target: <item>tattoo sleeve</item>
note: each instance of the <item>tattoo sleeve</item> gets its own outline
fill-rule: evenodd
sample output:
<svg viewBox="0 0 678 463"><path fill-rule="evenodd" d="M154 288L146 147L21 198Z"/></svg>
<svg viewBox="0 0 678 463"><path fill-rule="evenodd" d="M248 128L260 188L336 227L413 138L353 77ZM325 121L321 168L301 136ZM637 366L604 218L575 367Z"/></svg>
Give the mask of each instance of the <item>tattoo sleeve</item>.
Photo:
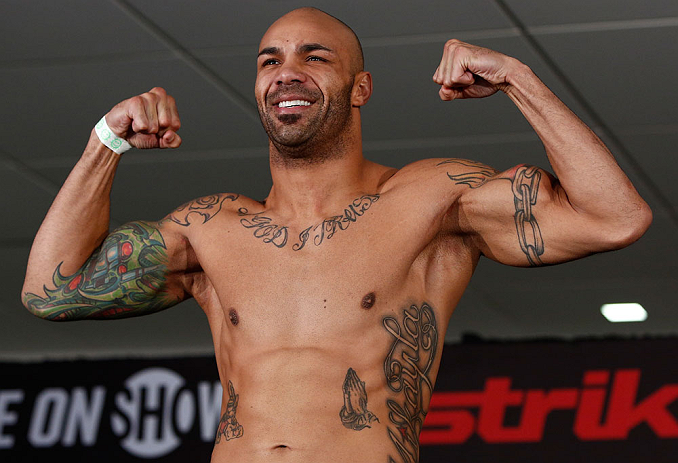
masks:
<svg viewBox="0 0 678 463"><path fill-rule="evenodd" d="M166 281L168 260L165 243L159 230L147 222L131 222L113 231L78 271L68 276L63 276L60 270L62 264L58 265L53 276L54 289L44 288L46 298L29 292L23 296L27 306L31 312L45 319L63 321L85 319L123 318L156 312L179 302L179 298L166 291Z"/></svg>
<svg viewBox="0 0 678 463"><path fill-rule="evenodd" d="M430 401L433 390L432 370L438 346L438 337L437 324L434 311L428 304L424 303L419 307L413 305L404 309L401 321L393 317L384 317L383 326L392 337L393 342L384 362L384 370L388 387L395 395L396 399L388 399L389 419L392 425L388 426L388 434L399 455L401 463L417 463L419 459L419 437L426 414L425 409ZM398 461L389 456L389 463Z"/></svg>

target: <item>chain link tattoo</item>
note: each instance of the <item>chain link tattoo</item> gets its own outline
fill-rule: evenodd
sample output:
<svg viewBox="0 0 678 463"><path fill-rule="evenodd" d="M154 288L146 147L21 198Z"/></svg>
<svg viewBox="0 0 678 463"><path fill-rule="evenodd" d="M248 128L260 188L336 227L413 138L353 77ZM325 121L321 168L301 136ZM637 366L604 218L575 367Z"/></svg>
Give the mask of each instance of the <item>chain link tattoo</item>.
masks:
<svg viewBox="0 0 678 463"><path fill-rule="evenodd" d="M541 173L537 167L531 166L521 166L516 171L515 176L512 182L512 188L516 212L514 218L519 241L522 252L526 255L531 266L544 265L539 256L544 253L544 245L543 240L539 226L532 212L532 207L536 204L539 185L541 177Z"/></svg>

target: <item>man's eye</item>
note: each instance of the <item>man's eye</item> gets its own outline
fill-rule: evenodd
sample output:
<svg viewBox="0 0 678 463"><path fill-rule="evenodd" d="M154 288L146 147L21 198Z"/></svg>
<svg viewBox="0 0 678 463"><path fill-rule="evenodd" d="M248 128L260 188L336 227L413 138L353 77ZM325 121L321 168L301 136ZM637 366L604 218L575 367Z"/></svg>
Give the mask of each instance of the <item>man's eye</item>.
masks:
<svg viewBox="0 0 678 463"><path fill-rule="evenodd" d="M266 66L276 64L278 64L278 60L276 59L266 59L262 64L262 66Z"/></svg>
<svg viewBox="0 0 678 463"><path fill-rule="evenodd" d="M325 59L318 56L310 56L306 59L309 61L326 61Z"/></svg>

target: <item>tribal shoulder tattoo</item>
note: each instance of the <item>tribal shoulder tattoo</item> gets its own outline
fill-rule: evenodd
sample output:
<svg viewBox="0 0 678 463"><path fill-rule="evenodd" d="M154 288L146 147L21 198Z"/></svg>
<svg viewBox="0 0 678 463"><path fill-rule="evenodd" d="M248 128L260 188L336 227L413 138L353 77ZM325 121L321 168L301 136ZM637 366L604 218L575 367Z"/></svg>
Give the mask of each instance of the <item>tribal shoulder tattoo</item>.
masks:
<svg viewBox="0 0 678 463"><path fill-rule="evenodd" d="M344 210L342 214L327 218L319 224L309 226L300 233L297 240L292 246L293 251L299 251L305 247L308 242L312 242L316 246L321 245L324 241L332 238L337 231L345 230L368 210L374 202L378 201L380 197L377 193L373 195L364 195L352 201ZM249 213L248 208L239 208L240 222L243 227L252 230L253 235L264 243L273 245L278 248L283 248L288 244L289 230L287 226L275 224L271 218L262 213Z"/></svg>
<svg viewBox="0 0 678 463"><path fill-rule="evenodd" d="M473 161L461 159L450 159L439 163L436 165L438 166L450 164L454 164L473 169L469 172L454 175L447 172L447 176L458 185L462 184L468 186L473 189L480 187L489 179L498 173L497 171L481 163Z"/></svg>
<svg viewBox="0 0 678 463"><path fill-rule="evenodd" d="M457 164L476 169L470 172L453 175L447 172L447 177L458 185L465 185L472 189L481 187L489 181L499 180L504 181L510 181L512 190L515 209L514 220L520 248L525 255L530 266L544 265L540 257L544 252L544 243L539 225L532 211L537 202L538 191L542 173L540 169L534 166L521 165L512 170L509 177L494 177L498 172L482 164L473 161L450 159L436 165Z"/></svg>
<svg viewBox="0 0 678 463"><path fill-rule="evenodd" d="M388 417L391 423L388 427L388 434L400 458L389 457L389 463L417 463L419 459L419 438L433 390L433 370L438 348L438 327L434 311L426 302L420 306L412 305L404 309L399 317L388 316L383 319L383 326L391 337L392 344L384 362L384 370L387 386L394 394L394 399L387 399Z"/></svg>
<svg viewBox="0 0 678 463"><path fill-rule="evenodd" d="M239 198L239 194L217 194L199 198L182 205L160 221L161 223L170 221L182 226L187 227L194 223L199 224L206 223L221 211L222 205L226 200L235 201Z"/></svg>
<svg viewBox="0 0 678 463"><path fill-rule="evenodd" d="M126 224L112 232L79 270L67 277L60 272L62 263L57 266L53 276L54 289L44 288L46 298L29 292L24 295L24 302L31 312L43 318L60 321L91 319L123 318L156 312L179 303L178 297L169 293L166 289L166 282L168 259L164 240L159 230L149 223L140 221Z"/></svg>

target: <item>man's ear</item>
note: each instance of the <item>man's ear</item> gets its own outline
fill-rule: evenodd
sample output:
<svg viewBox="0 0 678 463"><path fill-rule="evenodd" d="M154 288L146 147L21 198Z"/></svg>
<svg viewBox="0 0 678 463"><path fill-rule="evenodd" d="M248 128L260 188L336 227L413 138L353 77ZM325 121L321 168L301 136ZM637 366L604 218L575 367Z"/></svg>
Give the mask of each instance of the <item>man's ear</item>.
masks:
<svg viewBox="0 0 678 463"><path fill-rule="evenodd" d="M372 93L372 81L371 74L365 71L361 71L355 76L351 100L352 107L359 107L365 105L369 99Z"/></svg>

